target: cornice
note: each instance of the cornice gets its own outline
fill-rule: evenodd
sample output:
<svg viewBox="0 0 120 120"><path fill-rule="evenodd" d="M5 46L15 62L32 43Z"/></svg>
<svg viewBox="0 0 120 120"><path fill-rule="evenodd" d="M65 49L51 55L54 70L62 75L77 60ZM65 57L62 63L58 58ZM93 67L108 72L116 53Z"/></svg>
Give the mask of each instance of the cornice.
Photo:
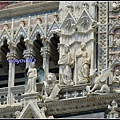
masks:
<svg viewBox="0 0 120 120"><path fill-rule="evenodd" d="M30 5L22 6L14 8L12 8L4 9L0 10L0 19L5 18L13 17L18 16L24 15L27 14L31 14L37 12L44 12L50 10L55 10L59 8L59 2L46 2L44 3L39 3Z"/></svg>
<svg viewBox="0 0 120 120"><path fill-rule="evenodd" d="M51 101L44 103L39 103L39 106L40 108L44 106L47 107L47 113L45 113L49 116L50 115L59 115L72 113L74 114L82 112L92 110L90 111L94 110L103 109L107 109L107 107L111 102L113 99L117 101L118 102L120 102L119 100L120 98L120 94L116 93L109 93L111 94L96 95L92 95L88 97L79 97L67 99L64 99L56 101Z"/></svg>

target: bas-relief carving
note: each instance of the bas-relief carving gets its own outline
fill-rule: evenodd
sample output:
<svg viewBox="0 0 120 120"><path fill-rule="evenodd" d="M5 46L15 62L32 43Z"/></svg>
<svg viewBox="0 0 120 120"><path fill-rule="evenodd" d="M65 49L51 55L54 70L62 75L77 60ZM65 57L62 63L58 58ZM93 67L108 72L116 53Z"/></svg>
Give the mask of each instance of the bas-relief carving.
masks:
<svg viewBox="0 0 120 120"><path fill-rule="evenodd" d="M88 54L88 50L86 48L86 44L82 42L81 44L81 48L78 49L76 53L76 60L77 64L76 68L77 66L78 76L77 74L78 82L77 81L78 85L80 83L87 83L89 79L90 67L90 56Z"/></svg>
<svg viewBox="0 0 120 120"><path fill-rule="evenodd" d="M74 59L72 53L70 51L70 46L67 44L64 45L64 50L61 57L58 62L58 63L61 68L61 70L59 74L60 74L61 84L62 85L73 85L74 83L72 79L72 69L74 66Z"/></svg>
<svg viewBox="0 0 120 120"><path fill-rule="evenodd" d="M114 1L112 4L112 9L114 12L118 12L120 9L120 2L118 1Z"/></svg>

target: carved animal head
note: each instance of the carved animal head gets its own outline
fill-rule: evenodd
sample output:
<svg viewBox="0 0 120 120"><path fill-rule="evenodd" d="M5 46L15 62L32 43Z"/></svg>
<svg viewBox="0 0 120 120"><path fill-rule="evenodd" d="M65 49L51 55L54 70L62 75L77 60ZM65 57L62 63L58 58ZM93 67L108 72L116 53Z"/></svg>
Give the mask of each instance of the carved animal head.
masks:
<svg viewBox="0 0 120 120"><path fill-rule="evenodd" d="M54 83L56 80L57 79L55 74L53 73L48 73L47 79L47 83L50 84Z"/></svg>

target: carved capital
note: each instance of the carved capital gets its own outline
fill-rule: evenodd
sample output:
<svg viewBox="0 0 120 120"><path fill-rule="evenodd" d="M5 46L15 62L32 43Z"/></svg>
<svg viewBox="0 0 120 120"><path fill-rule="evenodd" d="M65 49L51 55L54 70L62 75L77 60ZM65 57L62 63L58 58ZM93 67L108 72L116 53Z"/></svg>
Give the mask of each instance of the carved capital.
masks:
<svg viewBox="0 0 120 120"><path fill-rule="evenodd" d="M44 58L50 58L51 53L50 49L46 47L42 47L41 50L41 54L43 57Z"/></svg>
<svg viewBox="0 0 120 120"><path fill-rule="evenodd" d="M28 39L30 38L27 38L23 41L25 41L25 45L27 48L28 49L29 49L34 46L32 41L30 40Z"/></svg>
<svg viewBox="0 0 120 120"><path fill-rule="evenodd" d="M11 50L15 50L16 48L16 47L15 43L10 41L9 43L8 41L8 48Z"/></svg>
<svg viewBox="0 0 120 120"><path fill-rule="evenodd" d="M16 54L17 53L11 52L9 54L8 52L6 58L7 56L7 60L12 60L16 58L18 58Z"/></svg>
<svg viewBox="0 0 120 120"><path fill-rule="evenodd" d="M35 56L34 50L32 49L28 49L30 50L24 50L23 54L25 59L27 57L31 57Z"/></svg>

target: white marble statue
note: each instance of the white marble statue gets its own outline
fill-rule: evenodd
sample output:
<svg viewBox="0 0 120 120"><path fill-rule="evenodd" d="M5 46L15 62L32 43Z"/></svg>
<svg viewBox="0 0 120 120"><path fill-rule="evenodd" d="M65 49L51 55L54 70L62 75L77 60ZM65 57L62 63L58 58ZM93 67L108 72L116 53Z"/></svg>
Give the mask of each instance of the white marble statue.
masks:
<svg viewBox="0 0 120 120"><path fill-rule="evenodd" d="M82 42L81 44L81 48L77 50L79 51L76 52L76 60L77 64L78 76L78 83L83 83L88 82L90 71L90 55L89 57L88 52L86 48L86 44Z"/></svg>
<svg viewBox="0 0 120 120"><path fill-rule="evenodd" d="M120 71L117 69L115 72L115 74L113 78L112 83L118 83L119 85L120 81Z"/></svg>
<svg viewBox="0 0 120 120"><path fill-rule="evenodd" d="M110 91L110 89L106 82L106 79L109 77L111 69L109 68L105 69L104 68L101 72L101 75L97 75L94 79L93 77L93 84L90 86L86 86L86 90L88 93L88 94L93 92L98 93L109 93Z"/></svg>
<svg viewBox="0 0 120 120"><path fill-rule="evenodd" d="M60 74L61 78L59 79L62 79L62 83L60 84L67 85L73 85L74 83L72 80L72 69L74 66L74 59L72 53L70 52L70 48L68 44L65 44L64 46L64 50L61 57L58 62L59 66L60 64L61 70Z"/></svg>
<svg viewBox="0 0 120 120"><path fill-rule="evenodd" d="M113 41L113 46L120 46L120 33L116 33L116 37Z"/></svg>
<svg viewBox="0 0 120 120"><path fill-rule="evenodd" d="M28 79L27 88L27 92L36 92L36 87L37 73L37 69L35 68L35 64L33 61L29 66L28 72L27 73Z"/></svg>
<svg viewBox="0 0 120 120"><path fill-rule="evenodd" d="M43 98L45 101L54 100L57 96L61 88L60 87L59 83L56 82L58 82L56 78L56 75L53 73L48 73L48 75L46 81L42 81L44 82L45 93L45 97L44 95L45 98Z"/></svg>

